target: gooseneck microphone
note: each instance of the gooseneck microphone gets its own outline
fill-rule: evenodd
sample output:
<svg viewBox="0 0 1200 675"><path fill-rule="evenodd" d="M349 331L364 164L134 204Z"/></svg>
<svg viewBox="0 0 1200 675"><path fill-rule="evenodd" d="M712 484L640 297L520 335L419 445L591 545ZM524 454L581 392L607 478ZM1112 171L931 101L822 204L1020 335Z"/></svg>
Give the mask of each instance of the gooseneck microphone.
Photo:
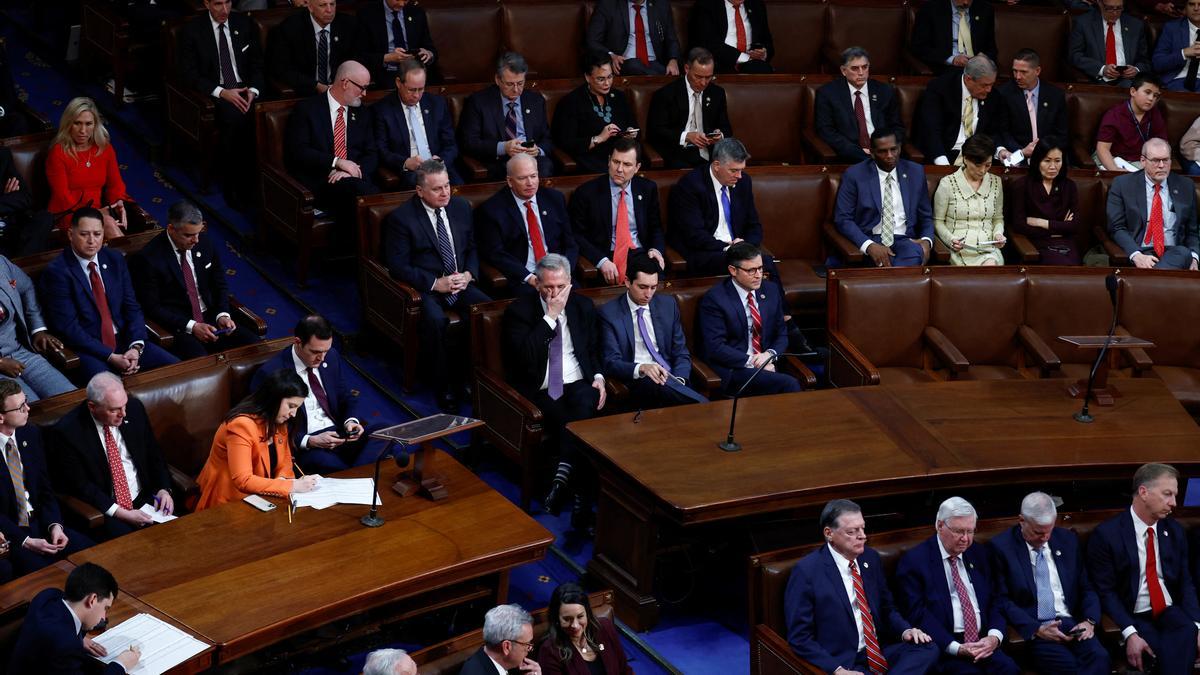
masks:
<svg viewBox="0 0 1200 675"><path fill-rule="evenodd" d="M733 396L733 404L730 418L729 429L726 440L717 444L720 449L726 452L737 452L741 450L741 445L734 440L734 431L738 402L743 392L754 379L769 365L776 362L781 357L790 356L799 358L803 355L788 353L782 353L770 352L771 356L756 368L755 372L746 380Z"/></svg>
<svg viewBox="0 0 1200 675"><path fill-rule="evenodd" d="M373 494L370 512L361 518L359 522L368 527L380 527L385 523L384 519L378 516L378 486L381 462L386 457L394 455L397 465L402 468L408 465L410 460L407 448L403 443L390 442L386 448L380 452L375 464L373 480Z"/></svg>
<svg viewBox="0 0 1200 675"><path fill-rule="evenodd" d="M1105 341L1090 371L1083 403L1081 410L1073 415L1075 420L1082 423L1090 423L1095 420L1089 413L1089 404L1093 391L1094 380L1099 367L1105 357L1114 336L1119 313L1118 280L1115 273L1111 273L1105 277L1105 284L1113 309L1111 324Z"/></svg>

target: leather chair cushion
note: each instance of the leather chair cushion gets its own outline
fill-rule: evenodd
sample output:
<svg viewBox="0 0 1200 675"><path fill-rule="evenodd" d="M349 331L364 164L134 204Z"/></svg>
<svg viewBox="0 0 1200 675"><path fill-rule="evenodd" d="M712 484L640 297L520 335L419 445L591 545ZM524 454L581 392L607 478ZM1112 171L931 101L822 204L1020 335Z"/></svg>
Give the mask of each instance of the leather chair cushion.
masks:
<svg viewBox="0 0 1200 675"><path fill-rule="evenodd" d="M866 278L842 281L838 299L839 329L863 354L876 367L881 369L899 367L919 369L923 368L923 333L929 319L929 294L930 281L926 276L898 278ZM888 326L888 331L879 330L880 326Z"/></svg>
<svg viewBox="0 0 1200 675"><path fill-rule="evenodd" d="M930 320L970 362L972 372L979 366L995 365L1015 368L1020 347L1016 336L1023 319L1024 275L1015 270L1010 273L976 275L958 274L937 276L932 281L930 308ZM976 373L976 377L982 377L982 373Z"/></svg>
<svg viewBox="0 0 1200 675"><path fill-rule="evenodd" d="M580 57L584 42L584 5L578 2L556 2L522 3L506 2L501 5L503 21L502 42L508 49L523 55L529 64L528 79L570 78L580 76ZM480 49L472 36L468 42L474 51ZM443 36L436 33L441 41ZM479 81L489 81L490 77Z"/></svg>
<svg viewBox="0 0 1200 675"><path fill-rule="evenodd" d="M887 2L872 1L863 3L828 5L828 23L823 51L828 72L835 74L839 72L842 50L852 46L861 46L869 49L871 70L873 75L897 75L907 71L904 66L904 56L908 35L906 28L906 5ZM869 44L863 44L865 36L869 36Z"/></svg>
<svg viewBox="0 0 1200 675"><path fill-rule="evenodd" d="M501 5L497 4L487 4L438 7L428 13L431 34L435 36L439 44L447 47L439 51L440 70L447 82L492 82L495 72L495 61L503 45L502 34ZM468 44L471 48L448 48Z"/></svg>

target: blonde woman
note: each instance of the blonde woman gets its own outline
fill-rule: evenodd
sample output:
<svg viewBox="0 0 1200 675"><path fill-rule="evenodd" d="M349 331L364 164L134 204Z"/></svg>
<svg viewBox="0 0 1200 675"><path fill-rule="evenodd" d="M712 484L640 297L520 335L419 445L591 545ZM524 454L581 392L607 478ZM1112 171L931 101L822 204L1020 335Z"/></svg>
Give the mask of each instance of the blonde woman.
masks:
<svg viewBox="0 0 1200 675"><path fill-rule="evenodd" d="M46 170L50 191L49 211L56 216L56 226L65 231L69 227L71 214L77 209L90 206L102 211L105 239L122 236L127 225L126 211L124 202L128 197L110 137L95 102L91 98L79 97L69 102L61 118L58 130L46 160Z"/></svg>
<svg viewBox="0 0 1200 675"><path fill-rule="evenodd" d="M963 165L958 171L943 178L940 182L934 196L933 205L935 230L938 238L951 250L951 263L955 265L983 266L1004 264L1001 250L1007 241L1004 235L1003 189L1000 178L989 173L995 149L995 143L987 135L977 134L965 140L961 150Z"/></svg>

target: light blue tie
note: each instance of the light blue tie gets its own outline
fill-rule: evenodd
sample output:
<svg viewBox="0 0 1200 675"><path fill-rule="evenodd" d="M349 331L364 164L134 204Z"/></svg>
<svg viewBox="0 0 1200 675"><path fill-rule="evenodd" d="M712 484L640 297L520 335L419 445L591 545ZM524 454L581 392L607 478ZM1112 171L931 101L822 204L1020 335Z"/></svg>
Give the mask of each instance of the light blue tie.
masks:
<svg viewBox="0 0 1200 675"><path fill-rule="evenodd" d="M1049 566L1044 553L1046 546L1044 545L1036 551L1035 574L1035 582L1037 594L1037 613L1039 622L1050 622L1056 618L1055 604L1051 584Z"/></svg>
<svg viewBox="0 0 1200 675"><path fill-rule="evenodd" d="M412 135L415 141L417 153L422 160L428 160L432 156L429 148L424 128L417 116L417 106L405 106L407 112L409 128Z"/></svg>
<svg viewBox="0 0 1200 675"><path fill-rule="evenodd" d="M731 239L736 237L733 232L731 216L731 206L727 186L722 186L721 193L721 200L724 216Z"/></svg>

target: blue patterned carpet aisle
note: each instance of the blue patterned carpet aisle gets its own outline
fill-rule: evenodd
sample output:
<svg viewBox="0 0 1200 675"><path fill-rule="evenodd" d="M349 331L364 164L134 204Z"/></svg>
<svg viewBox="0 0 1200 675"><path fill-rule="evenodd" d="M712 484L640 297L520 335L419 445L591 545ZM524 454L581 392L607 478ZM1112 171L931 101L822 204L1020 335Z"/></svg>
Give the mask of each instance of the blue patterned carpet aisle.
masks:
<svg viewBox="0 0 1200 675"><path fill-rule="evenodd" d="M268 322L268 337L285 337L302 314L315 310L331 318L339 332L338 347L355 368L351 383L371 419L399 422L438 411L427 390L404 394L394 348L376 339L363 339L362 315L352 262L330 263L314 258L315 276L304 289L296 283L290 255L256 250L251 244L255 227L254 218L227 206L218 191L202 194L192 175L179 167L161 164L164 129L162 108L156 104L130 104L116 110L113 98L99 83L83 82L56 58L53 67L32 49L45 50L39 41L31 41L28 15L10 8L0 27L22 98L55 123L69 99L80 94L94 97L106 113L128 191L164 225L168 204L185 197L198 202L208 218L209 231L225 257L231 291ZM692 589L692 596L686 603L665 606L660 626L638 636L675 668L677 673L748 673L749 656L744 595L744 570L730 570L722 587ZM510 600L528 608L544 607L555 584L576 580L592 554L592 542L569 533L568 515L553 517L538 513L533 517L557 535L556 549L542 562L514 569L510 580ZM474 468L481 478L512 501L518 500L513 467L499 457L483 456ZM670 673L630 640L622 641L638 675ZM330 667L328 658L304 668L303 673L360 673L364 651L345 656L344 666ZM398 643L389 645L413 650L425 645ZM456 634L474 626L456 626L451 630ZM463 447L470 439L454 438ZM691 561L669 561L687 567Z"/></svg>

